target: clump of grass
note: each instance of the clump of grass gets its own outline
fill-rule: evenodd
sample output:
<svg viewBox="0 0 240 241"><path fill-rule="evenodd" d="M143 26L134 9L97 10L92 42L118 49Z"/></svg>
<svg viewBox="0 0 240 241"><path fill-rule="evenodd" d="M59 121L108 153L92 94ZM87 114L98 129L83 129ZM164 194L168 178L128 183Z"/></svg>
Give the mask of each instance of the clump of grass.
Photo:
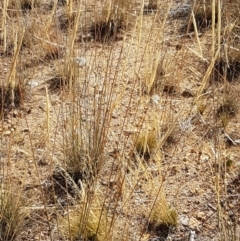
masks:
<svg viewBox="0 0 240 241"><path fill-rule="evenodd" d="M106 213L103 209L102 206L98 200L99 197L96 197L91 200L85 200L78 206L68 212L68 217L60 217L59 221L60 230L64 237L73 240L86 240L103 241L105 240L106 230L107 228Z"/></svg>
<svg viewBox="0 0 240 241"><path fill-rule="evenodd" d="M57 63L55 67L55 70L52 77L48 79L49 89L53 91L65 88L69 88L70 84L73 83L77 82L77 81L79 77L79 67L75 61L76 60L71 60L71 65L67 66L66 64L61 64Z"/></svg>
<svg viewBox="0 0 240 241"><path fill-rule="evenodd" d="M152 234L154 234L160 237L164 237L167 238L169 231L171 227L175 227L177 226L177 222L178 216L176 210L173 208L169 207L166 200L163 196L164 195L160 195L155 202L150 214L149 221L148 231Z"/></svg>
<svg viewBox="0 0 240 241"><path fill-rule="evenodd" d="M112 19L111 19L107 21L100 21L96 23L92 26L90 28L90 33L95 41L106 42L107 42L110 40L117 40L117 35L119 32L122 26L122 22L119 20L120 21L116 21Z"/></svg>
<svg viewBox="0 0 240 241"><path fill-rule="evenodd" d="M224 99L222 103L220 105L217 110L217 115L221 120L224 127L226 127L229 122L231 118L235 117L238 111L238 104L236 100L233 95L228 94Z"/></svg>
<svg viewBox="0 0 240 241"><path fill-rule="evenodd" d="M104 156L104 151L106 138L106 134L109 129L101 122L105 120L100 119L99 118L97 122L89 123L83 120L84 118L82 111L80 106L73 106L70 110L69 117L67 121L67 130L66 140L64 148L66 157L66 171L72 176L77 175L82 177L82 181L90 187L94 184L97 177L105 161ZM98 114L96 118L98 118L102 111L100 106L93 106L97 109Z"/></svg>
<svg viewBox="0 0 240 241"><path fill-rule="evenodd" d="M136 141L135 146L137 153L141 156L146 160L149 160L154 152L158 146L158 138L155 132L153 131L146 131L141 133L140 133Z"/></svg>
<svg viewBox="0 0 240 241"><path fill-rule="evenodd" d="M47 82L49 85L49 89L52 91L58 90L63 88L64 87L68 84L68 82L64 75L63 75L60 73L55 73L54 77L53 75L50 79L49 78Z"/></svg>
<svg viewBox="0 0 240 241"><path fill-rule="evenodd" d="M68 135L65 149L66 153L66 170L70 175L70 176L74 178L74 176L79 176L81 181L86 181L84 182L90 183L97 174L97 160L93 160L91 157L91 153L89 152L91 147L91 143L88 142L89 139L91 134L90 130L84 129L81 127L78 131L74 125L76 125L76 123L71 123L70 125L71 131Z"/></svg>
<svg viewBox="0 0 240 241"><path fill-rule="evenodd" d="M219 116L225 113L226 114L230 117L234 117L236 115L238 108L236 102L232 98L228 98L224 100L224 101L219 107L217 111L218 116Z"/></svg>
<svg viewBox="0 0 240 241"><path fill-rule="evenodd" d="M165 79L166 74L166 70L163 65L163 62L161 61L156 65L158 66L151 66L149 71L151 72L147 73L144 81L143 82L143 93L146 94L152 95L157 94L161 92L166 92L170 93L174 92L175 87L170 84L165 83L166 81L166 77Z"/></svg>
<svg viewBox="0 0 240 241"><path fill-rule="evenodd" d="M2 186L1 190L0 197L0 213L1 211L0 220L0 239L3 240L15 240L24 227L25 219L27 215L27 214L22 211L22 203L21 199L20 192L13 191L13 187L9 186L5 189Z"/></svg>
<svg viewBox="0 0 240 241"><path fill-rule="evenodd" d="M168 124L165 124L164 126L163 124L161 130L162 138L164 138L164 142L163 140L162 144L165 148L166 147L175 143L176 143L177 140L175 136L176 135L175 126L172 126Z"/></svg>
<svg viewBox="0 0 240 241"><path fill-rule="evenodd" d="M198 30L202 30L212 25L212 1L210 0L203 1L199 0L201 1L194 1L195 5L193 5L193 15L191 14L189 19L187 31L190 32L194 31L194 20L196 23L196 28L197 26ZM215 13L215 24L217 23L217 19L218 13L217 3L216 2Z"/></svg>
<svg viewBox="0 0 240 241"><path fill-rule="evenodd" d="M231 51L227 53L227 56L223 57L216 61L214 69L214 75L215 73L214 79L217 83L217 81L222 81L225 79L230 82L237 80L240 75L240 50L234 50L236 51Z"/></svg>
<svg viewBox="0 0 240 241"><path fill-rule="evenodd" d="M133 15L131 14L133 9L135 0L130 0L126 1L122 0L114 0L112 1L107 1L103 4L102 15L100 18L96 19L94 23L90 27L89 31L95 41L104 42L115 41L119 39L118 36L121 30L125 30L131 26L133 22L132 19Z"/></svg>

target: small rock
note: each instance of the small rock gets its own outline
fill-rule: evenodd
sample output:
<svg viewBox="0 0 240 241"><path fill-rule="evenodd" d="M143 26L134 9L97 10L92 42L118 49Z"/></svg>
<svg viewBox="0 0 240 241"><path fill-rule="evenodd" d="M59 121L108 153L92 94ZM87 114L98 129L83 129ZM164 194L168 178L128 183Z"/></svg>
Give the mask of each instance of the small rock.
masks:
<svg viewBox="0 0 240 241"><path fill-rule="evenodd" d="M201 220L205 220L206 215L205 214L204 212L199 211L196 215L197 218Z"/></svg>
<svg viewBox="0 0 240 241"><path fill-rule="evenodd" d="M188 226L189 220L190 219L186 216L181 216L180 219L180 223L185 226Z"/></svg>
<svg viewBox="0 0 240 241"><path fill-rule="evenodd" d="M28 84L30 84L31 88L33 88L39 85L39 83L35 81L32 81Z"/></svg>
<svg viewBox="0 0 240 241"><path fill-rule="evenodd" d="M12 131L8 130L3 132L3 136L7 136L11 134L11 132Z"/></svg>
<svg viewBox="0 0 240 241"><path fill-rule="evenodd" d="M86 59L83 57L78 57L74 59L75 63L78 63L76 64L80 67L82 67L86 65Z"/></svg>
<svg viewBox="0 0 240 241"><path fill-rule="evenodd" d="M112 117L113 119L117 119L118 117L118 115L116 113L112 113Z"/></svg>
<svg viewBox="0 0 240 241"><path fill-rule="evenodd" d="M151 101L150 99L151 103L152 103L156 105L158 105L160 101L160 97L158 95L154 95L151 97Z"/></svg>
<svg viewBox="0 0 240 241"><path fill-rule="evenodd" d="M182 215L180 218L180 223L185 226L187 226L192 229L196 229L199 225L200 224L198 220L193 217L190 217L190 218L186 216Z"/></svg>

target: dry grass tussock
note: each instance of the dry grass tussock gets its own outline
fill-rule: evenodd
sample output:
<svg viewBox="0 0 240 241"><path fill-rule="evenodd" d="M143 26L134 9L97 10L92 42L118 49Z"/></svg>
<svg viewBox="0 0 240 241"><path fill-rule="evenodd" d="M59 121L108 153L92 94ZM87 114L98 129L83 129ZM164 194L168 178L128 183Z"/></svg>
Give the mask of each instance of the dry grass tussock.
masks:
<svg viewBox="0 0 240 241"><path fill-rule="evenodd" d="M186 240L197 233L199 240L209 239L234 241L239 239L239 152L240 134L239 130L240 56L239 1L175 1L103 0L76 1L0 0L0 7L0 79L0 139L1 143L0 164L1 191L0 196L0 240L93 240L97 241L124 240Z"/></svg>

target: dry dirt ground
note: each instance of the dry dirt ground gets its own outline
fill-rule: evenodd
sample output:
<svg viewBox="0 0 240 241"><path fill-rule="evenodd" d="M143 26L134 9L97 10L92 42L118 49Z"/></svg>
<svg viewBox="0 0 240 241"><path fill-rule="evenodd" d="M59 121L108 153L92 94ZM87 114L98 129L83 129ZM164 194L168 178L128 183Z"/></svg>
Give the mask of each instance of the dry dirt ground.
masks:
<svg viewBox="0 0 240 241"><path fill-rule="evenodd" d="M138 34L130 30L126 35L126 39L104 44L95 42L75 43L75 51L86 59L86 65L79 67L80 75L89 72L89 93L82 93L82 110L86 111L85 118L91 118L91 111L89 102L93 101L93 92L96 81L106 81L108 88L114 87L113 99L123 93L112 115L109 130L108 141L105 148L108 167L116 160L109 153L116 149L120 150L121 160L132 161L129 152L133 143L133 138L144 118L148 121L146 128L153 123L157 125L174 125L171 137L161 148L161 175L153 176L150 184L141 177L125 207L119 207L118 216L127 227L118 227L120 232L122 228L125 233L122 240L139 240L147 221L147 212L152 204L153 198L147 191L161 185L163 176L163 189L169 204L178 211L178 227L171 227L164 239L161 230L153 234L143 236L141 240L189 240L190 231L195 231L195 241L220 240L218 232L218 207L222 209L221 218L228 224L234 221L230 218L234 217L239 239L240 233L239 197L240 191L239 170L240 166L239 151L239 142L232 144L225 134L233 136L234 140L240 139L239 123L240 113L231 119L225 130L214 114L223 97L225 85L221 82L207 86L200 102L206 108L201 115L194 102L202 80L211 59L210 53L211 43L211 28L198 32L204 59L200 58L197 40L193 33L189 34L182 30L186 26L191 5L188 1L174 0L164 30L164 35L155 42L156 37L161 30L165 9L160 10L160 17L154 20L154 12L143 15L142 32L139 46ZM55 206L47 193L42 196L42 187L48 182L57 165L64 165L64 156L62 150L65 126L71 103L68 98L68 94L60 91L48 89L48 99L45 86L49 87L48 81L54 77L56 67L64 62L64 54L60 59L52 60L41 59L40 53L24 49L20 55L21 67L18 74L29 81L28 92L22 106L11 111L2 121L1 134L1 181L11 180L19 190L23 190L26 206L32 210L26 226L16 240L64 240L57 227L57 214L62 214L66 211L65 200L58 200ZM164 90L160 95L160 101L156 103L150 99L154 96L145 94L143 89L136 85L136 80L143 81L146 77L146 70L149 65L149 56L155 56L157 50L164 62L166 84L172 91ZM1 78L6 78L10 65L12 56L1 55ZM217 191L216 182L217 174L227 160L232 160L234 164L225 172L224 177L219 177L219 191ZM110 168L103 169L98 186L106 191ZM230 91L237 96L235 101L239 101L239 80L229 84ZM158 165L153 161L148 164L152 173L158 173ZM126 171L126 186L133 184L133 177ZM112 192L109 199L114 198L114 190L118 184L113 181ZM46 112L48 105L50 109L49 127ZM65 37L60 37L59 43L65 44ZM85 3L89 12L93 6ZM44 13L36 15L44 19ZM107 72L109 62L111 71ZM135 8L140 8L140 2Z"/></svg>

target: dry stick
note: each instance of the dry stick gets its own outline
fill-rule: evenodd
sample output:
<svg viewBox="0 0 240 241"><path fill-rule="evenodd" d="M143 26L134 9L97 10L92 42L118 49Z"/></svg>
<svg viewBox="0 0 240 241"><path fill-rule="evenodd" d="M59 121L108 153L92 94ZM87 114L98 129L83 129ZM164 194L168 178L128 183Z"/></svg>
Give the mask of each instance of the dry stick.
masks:
<svg viewBox="0 0 240 241"><path fill-rule="evenodd" d="M33 33L33 37L34 37L40 40L52 45L55 46L63 48L65 47L62 45L60 45L56 43L51 42L42 38L37 36L34 34Z"/></svg>

